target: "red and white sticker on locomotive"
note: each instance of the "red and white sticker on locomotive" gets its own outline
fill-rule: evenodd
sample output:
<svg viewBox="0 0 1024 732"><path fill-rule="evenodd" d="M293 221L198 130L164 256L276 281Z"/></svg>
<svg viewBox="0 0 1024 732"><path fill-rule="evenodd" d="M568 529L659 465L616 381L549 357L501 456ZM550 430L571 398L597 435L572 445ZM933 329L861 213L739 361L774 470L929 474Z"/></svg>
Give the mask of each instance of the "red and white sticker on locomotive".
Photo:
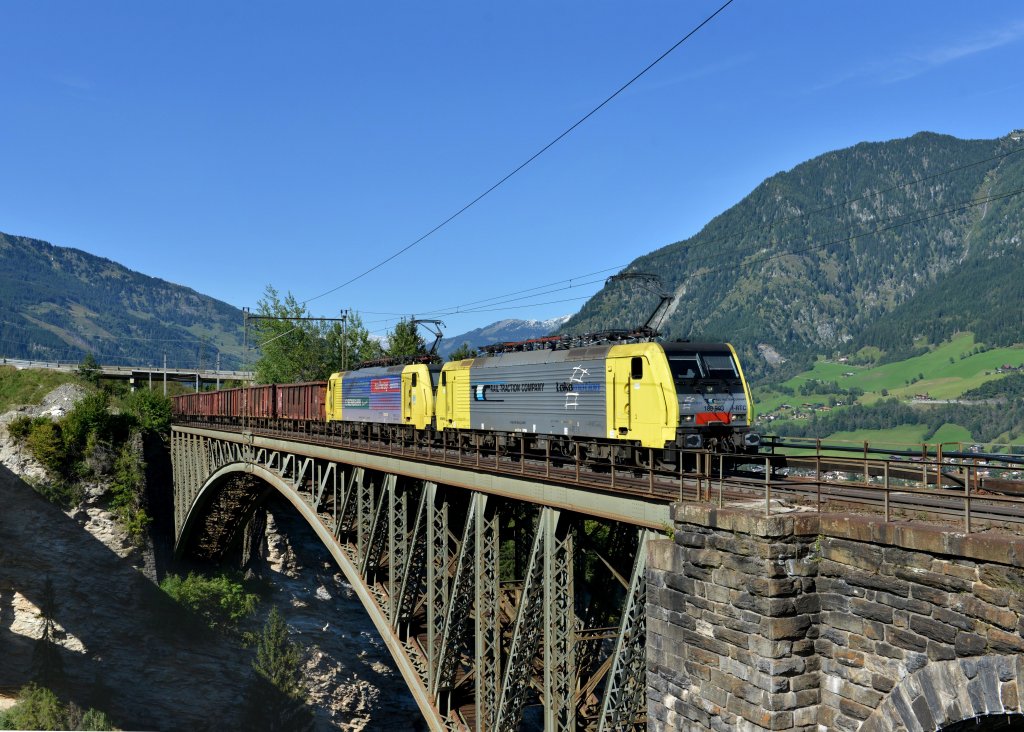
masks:
<svg viewBox="0 0 1024 732"><path fill-rule="evenodd" d="M700 412L696 414L696 423L698 426L719 425L717 424L726 425L730 424L730 412L725 412L718 411L714 412Z"/></svg>
<svg viewBox="0 0 1024 732"><path fill-rule="evenodd" d="M381 378L379 379L372 379L370 383L370 389L371 393L385 393L400 392L400 379L396 378Z"/></svg>

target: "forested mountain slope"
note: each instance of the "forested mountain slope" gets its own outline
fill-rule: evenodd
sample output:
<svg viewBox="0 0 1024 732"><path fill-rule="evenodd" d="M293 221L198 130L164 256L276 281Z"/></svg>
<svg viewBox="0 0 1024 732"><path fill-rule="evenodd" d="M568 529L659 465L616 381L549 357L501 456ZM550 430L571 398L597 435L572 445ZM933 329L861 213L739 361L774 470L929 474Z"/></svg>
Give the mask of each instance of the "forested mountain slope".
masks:
<svg viewBox="0 0 1024 732"><path fill-rule="evenodd" d="M213 367L219 352L222 368L238 368L242 351L243 323L241 310L187 288L128 270L117 263L74 249L54 246L42 241L0 233L0 356L41 360L79 361L90 352L102 363L136 365L160 365L165 353L170 367Z"/></svg>
<svg viewBox="0 0 1024 732"><path fill-rule="evenodd" d="M981 341L1002 345L1023 341L1024 301L1024 143L1017 134L994 140L967 140L923 132L911 138L859 145L820 156L767 179L736 205L712 220L695 237L663 247L632 262L626 271L657 273L678 298L661 328L668 338L731 341L739 347L755 375L771 369L759 354L773 349L793 363L807 363L814 354L851 353L863 346L878 346L892 355L909 352L918 336L936 342L962 330L974 331ZM608 284L563 327L563 332L583 332L641 324L657 302L656 296L636 283Z"/></svg>

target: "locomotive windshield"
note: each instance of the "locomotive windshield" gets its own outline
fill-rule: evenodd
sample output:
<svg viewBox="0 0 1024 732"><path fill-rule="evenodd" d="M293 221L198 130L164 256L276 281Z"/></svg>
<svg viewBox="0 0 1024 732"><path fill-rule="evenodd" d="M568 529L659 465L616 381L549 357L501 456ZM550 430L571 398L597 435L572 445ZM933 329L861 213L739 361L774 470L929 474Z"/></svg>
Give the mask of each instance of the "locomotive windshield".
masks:
<svg viewBox="0 0 1024 732"><path fill-rule="evenodd" d="M714 379L737 380L739 375L734 361L730 353L701 353L699 354L672 354L669 359L669 364L673 379L678 384L699 379Z"/></svg>
<svg viewBox="0 0 1024 732"><path fill-rule="evenodd" d="M702 354L703 361L707 368L709 377L712 378L729 379L729 380L738 378L738 375L735 364L730 354L724 353L717 354Z"/></svg>
<svg viewBox="0 0 1024 732"><path fill-rule="evenodd" d="M692 380L703 376L700 364L695 354L686 356L672 357L668 360L673 379L677 383Z"/></svg>

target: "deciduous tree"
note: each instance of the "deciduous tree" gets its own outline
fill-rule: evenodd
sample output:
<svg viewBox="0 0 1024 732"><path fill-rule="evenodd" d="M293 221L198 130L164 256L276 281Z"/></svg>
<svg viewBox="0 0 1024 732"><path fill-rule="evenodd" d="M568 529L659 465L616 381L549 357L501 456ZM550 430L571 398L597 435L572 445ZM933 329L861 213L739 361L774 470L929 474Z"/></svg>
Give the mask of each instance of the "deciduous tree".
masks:
<svg viewBox="0 0 1024 732"><path fill-rule="evenodd" d="M256 381L262 383L288 383L324 380L333 372L343 370L345 363L351 365L380 355L380 345L370 337L357 313L350 314L345 324L334 321L313 319L309 310L290 293L282 299L276 289L267 285L264 297L258 304L257 317L251 319L252 341L261 354L254 367Z"/></svg>

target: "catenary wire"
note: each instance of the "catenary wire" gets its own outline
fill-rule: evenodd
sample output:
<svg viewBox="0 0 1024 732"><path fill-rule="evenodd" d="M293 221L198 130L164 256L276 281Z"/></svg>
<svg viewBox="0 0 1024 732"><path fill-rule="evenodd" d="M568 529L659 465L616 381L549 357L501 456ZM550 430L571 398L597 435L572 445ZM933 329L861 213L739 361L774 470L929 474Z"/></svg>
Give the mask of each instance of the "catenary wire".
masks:
<svg viewBox="0 0 1024 732"><path fill-rule="evenodd" d="M986 204L1024 194L1024 188L1008 192L988 195L929 212L912 218L905 216L890 218L888 224L875 227L869 231L837 237L824 242L799 249L777 252L763 257L746 260L745 266L761 264L788 256L797 256L845 243L849 243L861 238L882 233L901 227L924 222L935 218L957 213ZM710 267L698 272L695 276L733 269L735 265L731 264L717 267ZM571 298L571 299L515 306L501 309L532 307L587 298ZM464 312L489 312L482 308L478 310ZM778 246L784 246L783 241Z"/></svg>
<svg viewBox="0 0 1024 732"><path fill-rule="evenodd" d="M337 286L301 302L303 306L308 303L330 294L351 284L380 268L414 247L454 220L502 185L567 136L629 87L727 8L734 0L727 1L652 62L581 118L489 188L437 225L409 244L363 272Z"/></svg>
<svg viewBox="0 0 1024 732"><path fill-rule="evenodd" d="M793 214L770 220L767 227L768 233L781 224L802 220L810 216L833 210L865 200L881 196L892 191L910 187L980 165L1004 159L1010 156L1024 152L1024 146L1018 146L1009 151L967 163L928 175L914 178L906 182L868 193L827 206L797 214ZM424 311L424 315L441 316L477 312L471 306L538 290L573 281L605 272L618 271L630 265L628 264L603 269L593 273L534 287L522 289L485 299ZM376 315L390 315L395 317L372 321L366 324L395 322L408 314L394 313L372 312ZM693 243L686 248L708 247L723 241L716 237L697 243ZM751 234L765 229L763 224L740 231L739 235Z"/></svg>

